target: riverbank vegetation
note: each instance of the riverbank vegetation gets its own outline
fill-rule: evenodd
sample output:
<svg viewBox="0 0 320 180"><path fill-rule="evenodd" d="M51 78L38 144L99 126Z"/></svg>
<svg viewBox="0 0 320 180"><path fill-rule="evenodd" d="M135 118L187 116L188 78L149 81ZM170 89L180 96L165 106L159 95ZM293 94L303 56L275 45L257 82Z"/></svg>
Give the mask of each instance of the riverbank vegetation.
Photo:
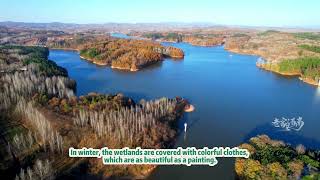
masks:
<svg viewBox="0 0 320 180"><path fill-rule="evenodd" d="M172 146L177 133L177 120L182 114L187 102L180 99L171 99L165 98L152 101L142 101L137 103L121 94L113 95L106 95L93 93L79 97L75 96L76 83L68 77L66 70L48 60L48 49L39 47L0 46L0 60L1 64L0 81L0 128L1 132L0 141L1 145L0 150L1 157L6 157L0 160L0 173L8 179L23 179L29 177L46 179L51 177L64 178L72 177L69 173L78 168L77 164L86 164L86 168L83 173L89 173L93 176L100 177L112 176L141 177L147 175L154 166L106 166L96 159L73 159L66 156L69 147L80 148L85 147L100 148L106 146L110 148L135 147L152 148L166 148Z"/></svg>
<svg viewBox="0 0 320 180"><path fill-rule="evenodd" d="M311 150L307 149L302 145L297 145L296 147L292 147L288 145L281 141L271 139L265 135L260 135L250 139L248 143L244 143L239 147L248 149L250 153L249 159L236 158L235 170L239 179L306 179L319 176L320 162L320 151Z"/></svg>
<svg viewBox="0 0 320 180"><path fill-rule="evenodd" d="M279 63L279 71L282 72L298 72L302 74L302 76L309 76L314 79L314 78L319 77L320 73L319 69L320 65L320 58L316 57L303 57L301 58L300 58L292 60L284 60Z"/></svg>
<svg viewBox="0 0 320 180"><path fill-rule="evenodd" d="M300 76L300 79L309 84L318 85L319 77L319 65L320 53L318 33L291 33L272 30L268 30L249 37L231 37L226 40L225 47L226 49L236 53L251 54L257 55L264 59L264 62L257 62L257 66L264 69L283 75L292 76Z"/></svg>
<svg viewBox="0 0 320 180"><path fill-rule="evenodd" d="M301 58L287 60L283 60L279 62L275 63L267 63L269 62L261 63L257 63L257 66L261 68L285 75L296 75L301 77L301 79L311 84L318 85L318 83L320 75L320 58L318 57L299 57Z"/></svg>

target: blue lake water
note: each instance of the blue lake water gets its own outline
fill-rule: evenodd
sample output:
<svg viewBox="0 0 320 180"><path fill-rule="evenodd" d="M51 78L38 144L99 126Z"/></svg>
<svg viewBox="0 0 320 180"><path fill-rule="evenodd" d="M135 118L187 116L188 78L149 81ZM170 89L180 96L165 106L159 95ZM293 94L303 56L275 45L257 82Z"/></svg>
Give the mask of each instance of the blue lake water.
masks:
<svg viewBox="0 0 320 180"><path fill-rule="evenodd" d="M274 138L285 140L293 144L301 143L312 148L320 148L320 121L319 117L320 111L320 90L313 86L304 83L296 78L289 78L281 76L259 69L254 65L258 57L231 53L224 50L222 46L216 47L198 47L183 43L162 43L166 45L175 46L183 49L185 53L185 60L174 60L168 59L137 72L125 72L95 65L79 58L79 54L75 51L51 50L49 58L68 70L69 76L77 82L77 94L82 95L93 91L103 93L122 93L137 101L143 98L148 100L163 97L170 97L181 96L189 100L197 108L194 112L186 114L181 121L189 123L189 128L186 134L182 133L177 139L176 146L191 147L236 146L257 134L267 134ZM159 166L149 178L152 179L234 179L234 158L218 159L219 163L216 167L198 166ZM282 131L271 126L271 122L276 118L284 117L289 118L301 116L305 124L300 131Z"/></svg>

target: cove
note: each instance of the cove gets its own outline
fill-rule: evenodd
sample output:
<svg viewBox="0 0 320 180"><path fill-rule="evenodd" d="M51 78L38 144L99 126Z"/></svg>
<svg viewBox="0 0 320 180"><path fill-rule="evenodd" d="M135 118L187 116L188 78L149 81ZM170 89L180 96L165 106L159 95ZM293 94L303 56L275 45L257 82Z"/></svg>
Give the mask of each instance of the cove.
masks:
<svg viewBox="0 0 320 180"><path fill-rule="evenodd" d="M143 99L153 99L163 97L170 97L181 96L189 100L196 108L194 112L185 114L181 122L181 131L184 122L188 122L188 130L185 135L182 131L176 143L176 147L194 147L198 148L220 146L236 146L254 136L258 134L266 134L273 138L296 144L303 144L307 147L320 149L320 134L319 130L320 124L319 116L320 112L320 90L310 85L304 83L297 78L289 78L259 69L254 65L259 57L226 52L222 46L214 47L198 47L183 43L163 43L163 45L175 46L184 50L185 54L184 60L176 61L169 59L136 72L127 72L96 65L81 59L76 51L50 50L49 58L68 70L69 76L77 82L77 95L83 95L90 92L109 93L122 93L136 101ZM150 179L195 179L201 177L201 179L234 179L234 159L224 159L218 158L218 165L214 167L204 166L160 166L151 174ZM303 117L304 125L300 131L283 131L270 125L273 119L282 117L291 118Z"/></svg>

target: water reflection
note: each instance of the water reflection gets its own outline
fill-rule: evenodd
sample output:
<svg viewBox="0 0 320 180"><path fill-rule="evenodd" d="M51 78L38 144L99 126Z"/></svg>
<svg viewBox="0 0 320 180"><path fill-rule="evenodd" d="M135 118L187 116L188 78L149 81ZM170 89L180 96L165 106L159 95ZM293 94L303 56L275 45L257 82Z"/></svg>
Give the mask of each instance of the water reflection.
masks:
<svg viewBox="0 0 320 180"><path fill-rule="evenodd" d="M320 100L320 87L319 85L316 89L315 99L318 101Z"/></svg>
<svg viewBox="0 0 320 180"><path fill-rule="evenodd" d="M184 144L187 144L187 132L184 132Z"/></svg>

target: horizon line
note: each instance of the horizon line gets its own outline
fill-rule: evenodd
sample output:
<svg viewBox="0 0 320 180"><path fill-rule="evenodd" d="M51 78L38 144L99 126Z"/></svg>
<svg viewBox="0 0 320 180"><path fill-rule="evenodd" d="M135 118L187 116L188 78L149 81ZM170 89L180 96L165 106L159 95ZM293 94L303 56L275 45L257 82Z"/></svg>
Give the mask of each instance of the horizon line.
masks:
<svg viewBox="0 0 320 180"><path fill-rule="evenodd" d="M320 30L320 25L310 25L304 26L294 25L296 26L290 25L279 26L273 25L247 25L227 24L222 24L211 22L205 22L197 21L193 22L173 21L150 22L114 22L114 21L95 23L85 23L65 22L57 21L45 22L41 22L23 21L19 21L3 20L5 21L0 21L0 23L15 23L36 24L53 24L55 23L60 24L81 25L96 25L117 24L127 24L131 25L140 24L173 24L180 25L178 24L193 25L199 25L211 27L213 26L217 26L224 27L222 26L229 27L238 27L255 28L275 28L286 29L284 28L293 29L311 29L316 30L316 29Z"/></svg>

